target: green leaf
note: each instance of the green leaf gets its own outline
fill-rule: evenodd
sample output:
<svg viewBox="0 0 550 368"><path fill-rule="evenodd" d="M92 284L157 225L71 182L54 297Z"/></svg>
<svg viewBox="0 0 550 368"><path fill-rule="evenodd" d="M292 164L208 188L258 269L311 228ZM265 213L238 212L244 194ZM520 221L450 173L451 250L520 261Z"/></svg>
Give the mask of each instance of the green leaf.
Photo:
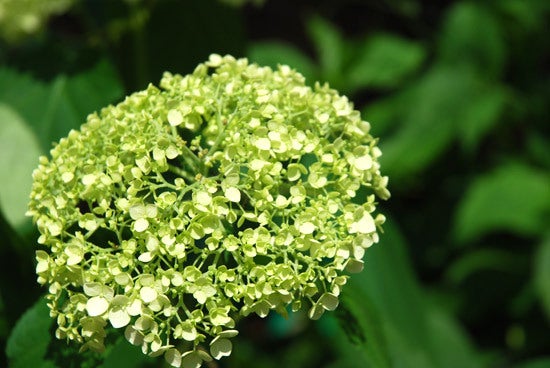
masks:
<svg viewBox="0 0 550 368"><path fill-rule="evenodd" d="M343 336L335 336L337 348L342 356L336 366L341 367L391 367L391 358L388 351L386 338L383 332L382 321L379 313L374 306L368 295L361 290L349 285L341 298L343 303L336 309L335 315L339 323L339 328L336 332ZM353 344L348 344L348 339Z"/></svg>
<svg viewBox="0 0 550 368"><path fill-rule="evenodd" d="M399 127L394 135L386 138L381 144L382 155L381 163L384 170L394 181L409 177L425 168L435 160L449 145L456 135L457 127L464 123L462 115L471 102L471 93L474 87L474 81L471 75L459 73L456 69L441 67L436 67L409 89L400 93L406 96L406 101L402 101L404 107L395 118L399 121Z"/></svg>
<svg viewBox="0 0 550 368"><path fill-rule="evenodd" d="M12 227L17 228L24 224L27 220L25 214L32 183L32 172L38 163L38 157L41 153L40 147L36 137L19 114L6 104L0 102L0 158L0 177L2 181L0 188L0 207L6 219Z"/></svg>
<svg viewBox="0 0 550 368"><path fill-rule="evenodd" d="M439 307L428 300L420 288L413 271L406 250L406 243L390 218L384 226L385 233L379 244L368 249L366 256L365 270L351 278L349 283L344 290L344 294L349 290L360 290L365 294L366 305L370 300L378 312L389 355L392 367L465 367L480 367L478 359L459 325ZM441 332L447 334L442 342ZM454 363L450 357L457 357Z"/></svg>
<svg viewBox="0 0 550 368"><path fill-rule="evenodd" d="M351 89L357 89L365 87L372 88L385 88L394 87L401 83L404 78L410 75L418 69L425 57L425 51L423 47L417 43L393 35L385 34L380 34L368 38L365 43L361 46L357 56L353 59L353 64L346 75L348 76L348 84Z"/></svg>
<svg viewBox="0 0 550 368"><path fill-rule="evenodd" d="M518 260L518 256L513 252L501 249L477 249L467 253L452 263L446 270L446 279L455 284L459 284L477 272L485 270L489 270L505 272L513 272L523 265Z"/></svg>
<svg viewBox="0 0 550 368"><path fill-rule="evenodd" d="M439 44L439 52L440 60L451 65L462 65L467 64L485 76L498 77L503 69L506 55L506 48L499 24L492 13L481 5L471 2L459 2L449 10L444 22L441 38Z"/></svg>
<svg viewBox="0 0 550 368"><path fill-rule="evenodd" d="M483 137L497 125L507 103L509 99L509 95L504 89L497 85L486 85L480 84L477 89L471 91L472 101L464 111L463 120L463 124L458 124L460 142L464 151L472 155Z"/></svg>
<svg viewBox="0 0 550 368"><path fill-rule="evenodd" d="M424 169L431 164L449 147L450 143L456 140L460 141L466 150L473 151L486 133L498 123L506 100L506 95L500 87L483 82L468 69L453 68L443 65L437 65L418 81L410 87L387 99L379 101L374 106L365 108L365 117L372 122L374 127L380 122L382 133L393 129L394 133L381 142L382 155L381 160L385 173L395 181L408 178Z"/></svg>
<svg viewBox="0 0 550 368"><path fill-rule="evenodd" d="M538 294L545 312L550 322L550 234L547 234L544 240L539 246L534 258L534 282L536 291Z"/></svg>
<svg viewBox="0 0 550 368"><path fill-rule="evenodd" d="M275 68L280 64L286 64L295 69L302 74L311 85L316 81L317 77L316 67L309 58L298 49L291 45L282 42L274 41L264 41L262 42L253 43L248 50L248 56L252 62L256 62L261 65L272 66L270 67Z"/></svg>
<svg viewBox="0 0 550 368"><path fill-rule="evenodd" d="M109 63L103 61L88 71L73 77L60 76L49 86L49 95L38 130L41 126L49 140L48 145L67 135L71 129L78 129L85 121L87 115L112 103L122 96L123 92L115 71Z"/></svg>
<svg viewBox="0 0 550 368"><path fill-rule="evenodd" d="M341 82L341 75L343 68L345 57L345 46L343 38L338 29L329 22L320 17L316 16L309 19L307 25L307 29L316 49L322 74L325 79L336 85Z"/></svg>
<svg viewBox="0 0 550 368"><path fill-rule="evenodd" d="M469 242L493 231L506 231L528 236L538 234L546 228L548 224L547 214L550 209L550 176L546 173L521 164L510 163L501 166L489 173L475 179L466 192L457 210L453 233L456 240L461 243Z"/></svg>
<svg viewBox="0 0 550 368"><path fill-rule="evenodd" d="M469 367L481 367L478 357L466 335L454 319L441 309L431 305L426 309L427 321L427 327L430 333L430 349L434 354L436 362L436 367L456 368Z"/></svg>
<svg viewBox="0 0 550 368"><path fill-rule="evenodd" d="M72 129L76 129L84 123L87 115L115 101L122 96L123 90L113 67L108 62L104 61L97 64L94 68L75 76L60 76L50 83L44 83L27 76L6 68L0 68L0 85L5 86L0 93L0 102L4 102L18 112L39 138L43 153L48 151L52 145Z"/></svg>
<svg viewBox="0 0 550 368"><path fill-rule="evenodd" d="M53 321L50 317L46 301L43 297L34 305L24 313L15 326L7 342L6 352L11 368L46 367L55 367L54 363L44 359L51 338L49 330Z"/></svg>
<svg viewBox="0 0 550 368"><path fill-rule="evenodd" d="M0 102L9 106L19 114L23 120L32 124L31 127L35 128L35 133L40 139L41 145L44 140L44 129L37 129L44 113L48 93L48 89L47 85L38 81L27 75L5 67L0 67L0 86L3 86L0 90ZM46 145L42 145L43 151L47 151L51 146L51 141Z"/></svg>

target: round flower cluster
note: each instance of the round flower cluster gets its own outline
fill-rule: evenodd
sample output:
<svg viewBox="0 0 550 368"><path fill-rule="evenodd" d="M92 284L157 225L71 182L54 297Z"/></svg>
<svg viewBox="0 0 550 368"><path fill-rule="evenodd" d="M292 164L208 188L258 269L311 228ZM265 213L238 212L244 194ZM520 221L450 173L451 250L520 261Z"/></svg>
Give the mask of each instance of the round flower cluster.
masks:
<svg viewBox="0 0 550 368"><path fill-rule="evenodd" d="M187 76L164 74L159 88L152 86L128 97L121 103L91 115L79 131L72 131L51 150L51 159L42 156L35 172L29 212L37 224L43 249L36 251L38 282L49 285L49 307L58 324L56 337L81 342L84 349L103 350L106 327L124 328L127 340L151 355L163 355L172 366L197 367L204 361L221 358L231 353L236 319L254 313L264 318L272 309L282 314L307 308L310 318L317 319L327 310L334 310L348 273L362 270L364 250L378 241L377 229L384 221L384 216L375 213L376 197L388 199L387 178L380 175L378 159L381 154L369 132L369 123L364 122L348 100L326 85L306 86L303 76L285 65L274 70L228 56L213 55Z"/></svg>
<svg viewBox="0 0 550 368"><path fill-rule="evenodd" d="M25 36L35 33L40 29L50 16L62 13L68 9L73 4L74 0L0 0L0 35L9 41L15 41Z"/></svg>

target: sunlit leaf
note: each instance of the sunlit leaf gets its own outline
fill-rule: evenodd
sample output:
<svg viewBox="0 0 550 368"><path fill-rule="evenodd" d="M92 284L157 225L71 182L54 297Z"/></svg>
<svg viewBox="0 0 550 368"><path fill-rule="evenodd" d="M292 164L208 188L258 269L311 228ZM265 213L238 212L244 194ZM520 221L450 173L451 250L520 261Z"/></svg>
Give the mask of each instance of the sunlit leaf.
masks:
<svg viewBox="0 0 550 368"><path fill-rule="evenodd" d="M455 225L453 233L456 240L462 243L474 240L493 231L503 231L512 232L524 235L535 235L548 226L548 219L545 215L550 208L550 178L548 174L527 166L518 164L507 164L499 167L486 175L476 178L466 192L457 210Z"/></svg>
<svg viewBox="0 0 550 368"><path fill-rule="evenodd" d="M38 157L41 153L37 138L19 114L6 104L0 103L0 158L0 178L2 182L0 189L0 207L7 221L15 228L19 227L27 220L25 214L32 183L32 172L38 163Z"/></svg>

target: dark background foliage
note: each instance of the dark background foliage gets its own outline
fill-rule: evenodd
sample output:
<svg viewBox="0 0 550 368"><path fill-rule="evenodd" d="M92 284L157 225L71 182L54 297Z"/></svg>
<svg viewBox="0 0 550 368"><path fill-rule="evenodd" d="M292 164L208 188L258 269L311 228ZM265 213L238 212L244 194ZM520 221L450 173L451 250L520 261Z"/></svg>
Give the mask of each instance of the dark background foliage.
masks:
<svg viewBox="0 0 550 368"><path fill-rule="evenodd" d="M324 81L350 97L380 139L383 172L390 176L391 200L380 205L389 218L380 243L366 252L366 270L350 279L338 310L313 323L299 313L286 320L273 314L266 319L252 318L242 321L232 356L219 362L219 367L312 367L550 367L550 170L549 114L550 98L548 18L550 3L542 0L460 1L392 0L299 1L269 0L260 5L231 6L221 1L183 0L134 1L80 0L65 13L50 18L43 32L15 43L0 39L0 270L0 342L5 353L0 366L27 367L127 367L162 366L163 362L147 358L114 334L106 355L78 354L78 347L52 339L52 324L34 274L35 229L24 214L31 173L40 154L46 154L54 141L80 126L87 114L159 80L164 70L186 74L213 52L245 56L263 65L286 63L303 73L309 82Z"/></svg>

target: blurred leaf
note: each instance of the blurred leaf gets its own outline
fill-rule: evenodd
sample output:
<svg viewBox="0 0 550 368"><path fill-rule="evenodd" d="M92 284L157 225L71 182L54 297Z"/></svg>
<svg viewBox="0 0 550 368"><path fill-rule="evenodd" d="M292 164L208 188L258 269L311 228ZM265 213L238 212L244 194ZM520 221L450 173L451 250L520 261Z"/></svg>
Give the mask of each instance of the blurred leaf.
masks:
<svg viewBox="0 0 550 368"><path fill-rule="evenodd" d="M466 192L457 210L454 231L454 237L458 242L463 243L471 241L493 231L500 230L513 232L524 235L535 235L548 226L548 212L550 208L550 178L548 173L542 172L524 165L511 163L499 167L490 173L475 179Z"/></svg>
<svg viewBox="0 0 550 368"><path fill-rule="evenodd" d="M501 0L495 3L507 16L519 22L522 27L531 30L545 27L547 20L548 14L550 11L550 4L548 1L534 0Z"/></svg>
<svg viewBox="0 0 550 368"><path fill-rule="evenodd" d="M526 146L531 156L540 166L550 167L550 140L547 136L539 134L539 132L534 131L529 133Z"/></svg>
<svg viewBox="0 0 550 368"><path fill-rule="evenodd" d="M311 86L316 81L317 77L316 67L309 58L298 49L291 45L282 42L272 41L265 41L252 44L249 48L248 55L251 61L256 62L261 65L272 66L270 67L275 68L280 64L286 64L300 72Z"/></svg>
<svg viewBox="0 0 550 368"><path fill-rule="evenodd" d="M0 92L0 101L9 105L18 112L34 131L39 138L43 153L51 148L52 143L64 136L72 129L76 129L84 123L87 115L115 101L122 96L123 91L115 71L109 63L102 61L90 70L75 76L60 76L49 84L38 81L9 69L0 69L0 85L9 86Z"/></svg>
<svg viewBox="0 0 550 368"><path fill-rule="evenodd" d="M368 249L366 257L366 267L364 271L352 277L346 287L364 291L379 313L393 367L478 367L479 363L467 340L456 323L434 304L430 304L423 294L410 265L404 240L393 223L389 220L384 226L385 233L381 238L380 244ZM446 334L444 343L440 342L442 331ZM449 358L461 354L455 362Z"/></svg>
<svg viewBox="0 0 550 368"><path fill-rule="evenodd" d="M468 70L439 65L435 67L410 87L365 109L365 117L375 125L380 124L383 131L393 127L395 133L387 137L381 144L383 155L381 159L385 172L395 180L409 177L430 165L449 145L452 141L460 140L466 150L472 151L486 133L495 126L503 110L506 94L497 86L484 83Z"/></svg>
<svg viewBox="0 0 550 368"><path fill-rule="evenodd" d="M457 2L449 11L446 16L439 45L439 52L441 60L452 65L470 65L483 75L495 77L499 76L504 66L506 52L506 48L499 24L492 13L476 2Z"/></svg>
<svg viewBox="0 0 550 368"><path fill-rule="evenodd" d="M508 95L505 90L497 85L479 85L476 89L471 91L471 102L464 111L462 123L458 125L461 143L465 152L472 154L479 144L482 138L496 126L508 100Z"/></svg>
<svg viewBox="0 0 550 368"><path fill-rule="evenodd" d="M6 354L10 362L10 368L22 368L35 367L46 368L55 367L54 363L44 359L51 338L49 329L53 321L49 315L49 310L45 299L41 298L38 302L24 313L15 326L8 340L6 348Z"/></svg>
<svg viewBox="0 0 550 368"><path fill-rule="evenodd" d="M502 271L504 272L517 270L518 266L518 258L516 254L510 251L499 249L477 249L465 254L465 255L454 262L447 268L445 277L451 282L458 285L460 283L477 272L484 270L489 270Z"/></svg>
<svg viewBox="0 0 550 368"><path fill-rule="evenodd" d="M394 87L403 81L403 79L418 69L425 57L425 50L417 43L409 41L403 38L387 34L380 34L369 37L366 41L360 48L357 55L353 60L353 64L347 74L349 88L356 89L365 87L372 88L383 88Z"/></svg>
<svg viewBox="0 0 550 368"><path fill-rule="evenodd" d="M385 136L394 133L402 122L401 117L404 116L409 106L412 99L411 94L414 90L410 88L401 91L386 98L375 100L364 107L361 112L362 117L371 123L372 127L372 134L377 137L384 135Z"/></svg>
<svg viewBox="0 0 550 368"><path fill-rule="evenodd" d="M355 367L359 366L364 367L373 367L380 368L392 366L385 337L383 331L380 315L364 291L356 288L352 285L347 285L345 293L341 296L342 302L336 310L335 315L339 323L339 328L335 331L334 342L341 355L340 359L334 364L329 366L334 368Z"/></svg>
<svg viewBox="0 0 550 368"><path fill-rule="evenodd" d="M48 95L48 86L34 79L26 74L22 74L14 70L4 67L0 67L0 97L0 102L8 105L19 114L24 121L39 126L45 111L45 106ZM44 129L36 129L35 133L40 140L43 150L46 151L51 147L51 142L44 144Z"/></svg>
<svg viewBox="0 0 550 368"><path fill-rule="evenodd" d="M14 110L4 103L0 103L0 155L2 159L0 162L0 179L3 183L0 187L0 207L6 219L12 227L17 228L23 224L27 219L25 214L32 183L32 172L38 163L38 157L41 153L38 141L36 137L23 120Z"/></svg>
<svg viewBox="0 0 550 368"><path fill-rule="evenodd" d="M534 282L536 290L541 300L542 305L550 322L550 234L547 234L546 237L539 246L533 258L534 260Z"/></svg>
<svg viewBox="0 0 550 368"><path fill-rule="evenodd" d="M87 115L114 102L122 96L123 91L115 71L109 63L103 61L85 73L71 77L59 76L51 85L40 125L35 124L37 129L42 128L49 141L49 145L63 137L72 129L78 129L85 121Z"/></svg>
<svg viewBox="0 0 550 368"><path fill-rule="evenodd" d="M436 367L456 368L467 367L481 367L481 364L468 338L464 332L454 320L440 308L431 305L427 307L426 311L431 340L430 348L435 356L437 362Z"/></svg>
<svg viewBox="0 0 550 368"><path fill-rule="evenodd" d="M383 154L381 160L385 173L395 180L409 176L425 168L445 149L454 137L458 125L464 123L460 116L471 102L470 98L473 81L471 75L463 75L450 68L439 68L433 70L407 91L401 92L407 96L407 101L403 102L404 108L395 118L399 120L400 127L393 136L389 137L380 144ZM386 108L391 108L391 104L387 104Z"/></svg>
<svg viewBox="0 0 550 368"><path fill-rule="evenodd" d="M320 17L316 16L310 19L307 24L307 28L310 36L314 43L319 61L323 78L332 83L335 87L342 82L342 72L346 53L344 41L338 29L329 22Z"/></svg>

